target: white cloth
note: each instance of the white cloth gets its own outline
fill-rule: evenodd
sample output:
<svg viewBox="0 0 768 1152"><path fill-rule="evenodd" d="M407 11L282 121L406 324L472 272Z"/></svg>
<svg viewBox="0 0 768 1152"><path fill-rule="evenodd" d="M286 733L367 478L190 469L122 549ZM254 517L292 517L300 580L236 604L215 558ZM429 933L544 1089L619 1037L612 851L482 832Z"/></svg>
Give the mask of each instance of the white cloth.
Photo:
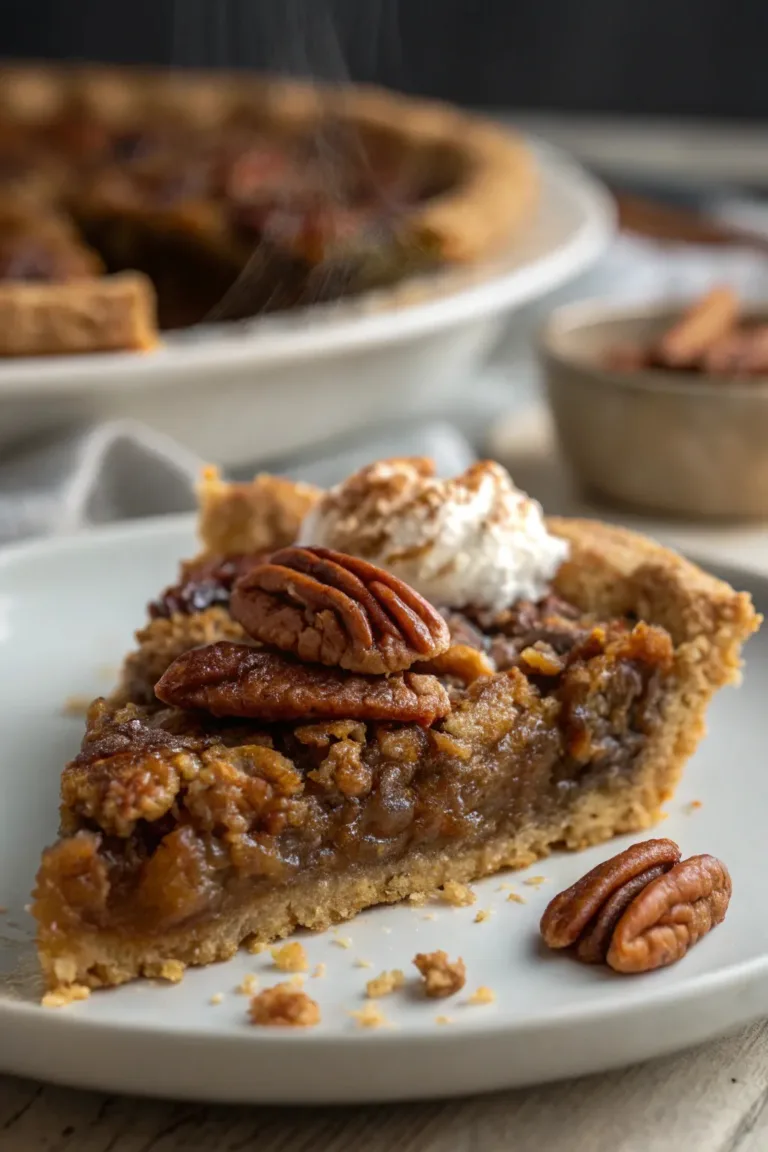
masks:
<svg viewBox="0 0 768 1152"><path fill-rule="evenodd" d="M13 454L0 463L0 544L40 534L66 534L91 525L124 519L186 511L195 508L194 486L204 462L172 439L136 422L122 420L76 431ZM437 422L414 428L391 428L380 434L356 437L354 445L315 453L312 457L282 464L276 471L323 486L331 485L365 464L382 456L400 454L433 456L441 475L452 475L465 469L475 457L468 441L450 425Z"/></svg>

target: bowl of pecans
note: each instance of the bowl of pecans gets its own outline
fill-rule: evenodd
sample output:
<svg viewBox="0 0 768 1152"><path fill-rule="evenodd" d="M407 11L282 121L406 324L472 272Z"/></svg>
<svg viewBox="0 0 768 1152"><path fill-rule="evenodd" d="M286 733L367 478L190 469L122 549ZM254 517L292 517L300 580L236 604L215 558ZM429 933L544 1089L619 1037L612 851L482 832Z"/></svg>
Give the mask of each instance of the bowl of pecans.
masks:
<svg viewBox="0 0 768 1152"><path fill-rule="evenodd" d="M768 308L743 307L731 289L717 287L685 308L667 305L617 309L596 301L556 309L541 335L540 350L548 397L561 449L579 485L589 495L640 511L692 518L768 518Z"/></svg>

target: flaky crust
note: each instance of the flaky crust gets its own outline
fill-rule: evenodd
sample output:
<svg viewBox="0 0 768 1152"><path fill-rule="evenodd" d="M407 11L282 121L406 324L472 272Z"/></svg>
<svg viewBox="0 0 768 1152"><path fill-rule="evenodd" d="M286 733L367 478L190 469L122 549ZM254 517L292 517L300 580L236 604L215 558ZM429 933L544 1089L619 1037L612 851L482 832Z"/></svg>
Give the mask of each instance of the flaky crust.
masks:
<svg viewBox="0 0 768 1152"><path fill-rule="evenodd" d="M116 275L75 280L65 283L0 283L0 357L69 354L123 350L149 350L158 344L154 287L142 273L127 272Z"/></svg>
<svg viewBox="0 0 768 1152"><path fill-rule="evenodd" d="M321 490L313 486L266 474L259 474L249 483L231 483L223 480L215 467L209 466L204 471L197 489L199 508L198 532L204 555L227 557L270 551L291 545L296 539L301 522L322 495Z"/></svg>

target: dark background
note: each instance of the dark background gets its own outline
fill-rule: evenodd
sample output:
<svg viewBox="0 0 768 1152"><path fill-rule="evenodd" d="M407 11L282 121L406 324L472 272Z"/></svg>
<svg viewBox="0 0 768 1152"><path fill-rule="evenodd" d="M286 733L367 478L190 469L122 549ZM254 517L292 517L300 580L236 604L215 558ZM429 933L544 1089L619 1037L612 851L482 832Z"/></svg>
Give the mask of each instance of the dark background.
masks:
<svg viewBox="0 0 768 1152"><path fill-rule="evenodd" d="M371 80L472 105L544 109L749 118L768 117L768 69L764 60L768 38L768 0L680 0L0 0L0 52L7 57L67 58L183 65L259 67L336 79Z"/></svg>

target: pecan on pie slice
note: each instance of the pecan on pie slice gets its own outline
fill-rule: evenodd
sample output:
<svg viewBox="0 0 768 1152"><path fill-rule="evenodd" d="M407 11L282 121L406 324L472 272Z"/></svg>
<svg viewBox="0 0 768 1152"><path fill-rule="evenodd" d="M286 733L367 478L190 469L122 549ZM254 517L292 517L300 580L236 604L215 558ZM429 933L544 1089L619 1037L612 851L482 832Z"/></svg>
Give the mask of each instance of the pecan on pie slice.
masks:
<svg viewBox="0 0 768 1152"><path fill-rule="evenodd" d="M159 328L182 328L206 320L236 319L349 296L402 283L417 274L470 264L503 251L529 218L537 196L535 162L524 144L502 128L447 107L366 88L325 88L277 78L262 80L224 74L160 73L117 68L17 66L4 69L0 81L0 195L14 195L70 224L82 249L97 253L103 268L76 290L66 278L37 275L34 291L27 286L29 274L9 275L1 288L0 355L150 347L157 335L152 298L156 297ZM104 273L131 273L133 278L113 285Z"/></svg>
<svg viewBox="0 0 768 1152"><path fill-rule="evenodd" d="M317 504L318 493L259 478L252 491L211 478L205 491L204 539L217 548L184 565L180 582L157 600L115 697L92 705L81 750L63 773L60 840L43 853L34 895L40 959L49 984L102 986L227 958L245 941L269 942L302 927L322 929L365 908L530 863L556 847L575 849L654 825L704 731L704 712L715 690L738 679L741 645L759 624L749 598L664 548L628 531L588 521L553 519L539 525L567 555L538 599L481 609L472 604L440 606L451 639L436 626L431 605L421 610L416 592L406 597L418 621L393 613L382 632L388 585L342 554L332 562L349 573L365 571L364 592L337 571L325 582L315 546L292 548L277 585L266 554L285 545L292 507ZM374 674L349 669L377 666L361 658L366 626L375 640L399 635L397 671ZM451 494L460 500L500 474L478 465ZM306 663L305 632L321 626L324 663ZM422 469L413 483L431 484L431 508L445 490ZM240 623L229 613L232 586L238 589ZM303 611L302 645L297 642L296 621Z"/></svg>

